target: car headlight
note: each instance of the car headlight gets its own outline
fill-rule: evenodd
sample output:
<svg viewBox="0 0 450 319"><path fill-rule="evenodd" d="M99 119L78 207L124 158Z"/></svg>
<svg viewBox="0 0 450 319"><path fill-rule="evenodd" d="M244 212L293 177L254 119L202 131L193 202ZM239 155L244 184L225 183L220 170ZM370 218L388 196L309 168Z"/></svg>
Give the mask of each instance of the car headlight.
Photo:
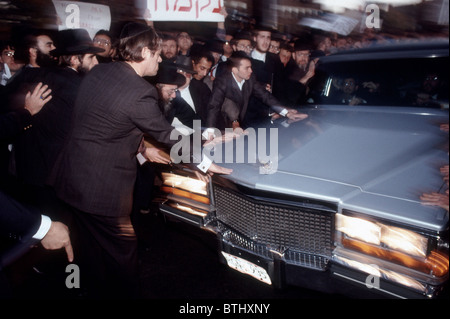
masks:
<svg viewBox="0 0 450 319"><path fill-rule="evenodd" d="M162 185L160 188L163 192L177 196L181 198L189 199L200 203L210 205L210 199L208 189L208 184L205 182L191 177L173 173L169 172L161 172L162 181Z"/></svg>
<svg viewBox="0 0 450 319"><path fill-rule="evenodd" d="M434 277L443 277L447 275L449 270L448 243L446 249L439 249L438 244L439 240L433 237L424 235L414 231L398 227L391 226L380 222L370 221L359 217L336 214L337 245L353 251L355 251L409 268Z"/></svg>

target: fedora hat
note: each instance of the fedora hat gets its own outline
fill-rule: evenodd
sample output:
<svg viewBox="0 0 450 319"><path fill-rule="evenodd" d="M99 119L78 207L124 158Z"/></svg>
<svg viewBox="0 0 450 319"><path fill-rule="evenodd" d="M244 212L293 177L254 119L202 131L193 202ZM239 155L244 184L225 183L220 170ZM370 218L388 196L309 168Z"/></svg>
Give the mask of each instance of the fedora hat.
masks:
<svg viewBox="0 0 450 319"><path fill-rule="evenodd" d="M104 51L104 49L97 47L95 47L86 29L68 29L66 30L59 31L57 37L58 37L57 48L51 51L50 53L55 56L70 55L86 54L91 53L95 54Z"/></svg>
<svg viewBox="0 0 450 319"><path fill-rule="evenodd" d="M193 69L193 65L191 57L180 55L176 58L174 65L175 63L176 68L181 70L187 73L194 74L198 73Z"/></svg>
<svg viewBox="0 0 450 319"><path fill-rule="evenodd" d="M224 53L223 46L225 42L219 39L210 39L212 40L208 40L205 45L205 48L211 52L215 52L221 54L223 54Z"/></svg>
<svg viewBox="0 0 450 319"><path fill-rule="evenodd" d="M171 62L165 61L164 61L159 64L159 69L157 74L155 78L155 83L164 84L176 85L179 87L185 84L186 82L186 77L181 74L177 72L177 68L175 64Z"/></svg>

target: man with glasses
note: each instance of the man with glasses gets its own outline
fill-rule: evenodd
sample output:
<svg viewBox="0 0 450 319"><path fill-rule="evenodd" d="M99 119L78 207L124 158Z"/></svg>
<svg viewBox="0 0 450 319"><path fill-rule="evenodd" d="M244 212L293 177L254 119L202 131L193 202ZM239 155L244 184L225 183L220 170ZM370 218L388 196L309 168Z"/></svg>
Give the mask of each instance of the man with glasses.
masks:
<svg viewBox="0 0 450 319"><path fill-rule="evenodd" d="M111 33L105 30L99 30L95 35L93 40L94 46L98 47L104 50L105 51L97 53L97 58L100 64L101 63L105 63L113 61L115 54L114 38L111 34Z"/></svg>
<svg viewBox="0 0 450 319"><path fill-rule="evenodd" d="M0 48L1 52L0 60L0 64L3 64L3 67L0 73L0 85L5 86L8 82L14 75L17 72L23 67L23 63L16 63L14 57L15 51L11 43L2 43Z"/></svg>

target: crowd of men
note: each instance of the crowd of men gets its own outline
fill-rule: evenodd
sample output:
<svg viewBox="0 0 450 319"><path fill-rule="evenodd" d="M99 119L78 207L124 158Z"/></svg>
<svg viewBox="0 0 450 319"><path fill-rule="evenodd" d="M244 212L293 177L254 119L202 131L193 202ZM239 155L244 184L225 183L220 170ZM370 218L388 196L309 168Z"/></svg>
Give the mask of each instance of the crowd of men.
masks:
<svg viewBox="0 0 450 319"><path fill-rule="evenodd" d="M26 34L19 42L13 41L2 44L2 75L0 125L0 178L1 234L20 239L24 246L41 239L44 247L50 249L65 248L69 261L75 261L85 271L93 296L122 295L130 297L137 296L137 240L130 217L133 206L148 210L150 200L149 189L135 182L152 180L151 163L170 164L173 159L168 155L170 147L179 142L169 139L173 128L185 135L193 133L195 120L199 121L206 140L214 139L214 129L233 128L237 135L268 120L283 117L288 121L300 121L308 117L295 108L305 101L309 82L314 76L317 59L333 51L330 37L324 37L319 41L301 37L292 41L278 36L271 28L259 27L251 31L241 30L232 35L219 28L216 39L199 42L187 32L158 34L151 26L134 22L126 25L117 36L101 29L92 40L85 29L61 30L55 37L42 30ZM230 170L220 167L207 158L198 158L193 168L201 174L231 174ZM191 153L185 162L190 164L195 155ZM32 220L29 216L30 210L34 211Z"/></svg>

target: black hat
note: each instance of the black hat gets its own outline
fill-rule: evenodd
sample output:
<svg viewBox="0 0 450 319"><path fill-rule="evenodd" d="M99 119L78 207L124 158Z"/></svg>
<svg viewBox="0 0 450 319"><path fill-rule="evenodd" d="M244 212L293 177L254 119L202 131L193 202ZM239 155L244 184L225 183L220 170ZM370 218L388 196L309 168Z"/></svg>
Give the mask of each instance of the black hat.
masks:
<svg viewBox="0 0 450 319"><path fill-rule="evenodd" d="M68 29L58 32L58 37L57 48L51 51L50 53L55 56L69 55L73 55L104 52L104 49L97 47L95 47L86 29Z"/></svg>
<svg viewBox="0 0 450 319"><path fill-rule="evenodd" d="M276 30L274 27L266 25L267 24L262 24L258 23L254 28L255 31L265 31L273 33L277 31Z"/></svg>
<svg viewBox="0 0 450 319"><path fill-rule="evenodd" d="M177 68L175 64L171 62L165 61L164 61L159 64L159 68L158 73L155 79L156 83L165 84L176 85L179 87L185 84L186 82L186 77L181 74L177 72Z"/></svg>
<svg viewBox="0 0 450 319"><path fill-rule="evenodd" d="M122 39L135 36L148 31L152 30L153 29L145 24L136 22L129 22L123 27L121 32L120 35L120 39Z"/></svg>
<svg viewBox="0 0 450 319"><path fill-rule="evenodd" d="M253 35L252 33L248 31L243 30L234 34L233 39L236 40L248 40L252 42L253 42Z"/></svg>
<svg viewBox="0 0 450 319"><path fill-rule="evenodd" d="M297 40L296 40L294 44L294 51L309 51L313 50L313 46L311 42L307 39L302 38Z"/></svg>
<svg viewBox="0 0 450 319"><path fill-rule="evenodd" d="M188 73L193 74L198 73L194 71L193 66L192 60L190 57L182 55L178 55L176 59L174 65L175 63L176 68Z"/></svg>
<svg viewBox="0 0 450 319"><path fill-rule="evenodd" d="M225 42L221 40L217 39L213 39L208 41L207 41L205 45L205 48L211 52L215 52L221 54L223 54L224 53L223 46Z"/></svg>

